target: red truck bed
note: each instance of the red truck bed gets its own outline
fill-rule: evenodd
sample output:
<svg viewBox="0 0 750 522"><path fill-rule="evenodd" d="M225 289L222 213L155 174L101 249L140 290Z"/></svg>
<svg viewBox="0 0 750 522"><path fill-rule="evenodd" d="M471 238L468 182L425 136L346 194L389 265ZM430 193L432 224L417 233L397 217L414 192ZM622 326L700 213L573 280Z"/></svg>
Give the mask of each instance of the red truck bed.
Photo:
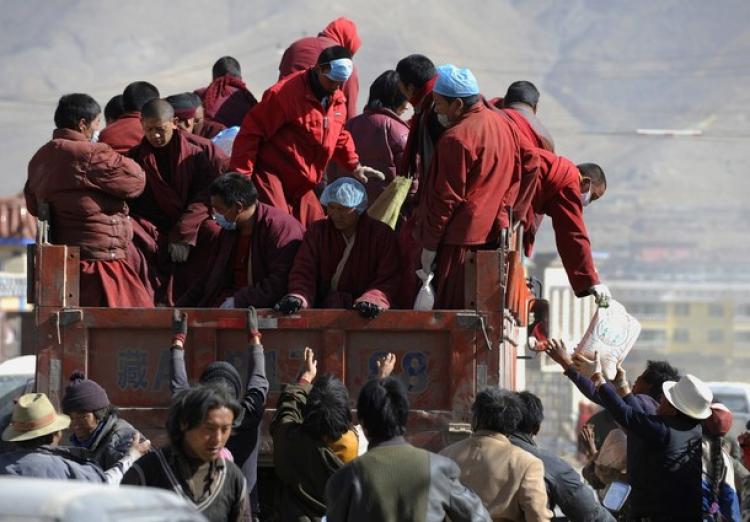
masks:
<svg viewBox="0 0 750 522"><path fill-rule="evenodd" d="M471 403L477 390L489 384L515 388L516 352L525 301L506 309L506 263L501 251L484 251L474 254L467 269L467 309L424 312L405 310L387 311L370 321L349 310L310 310L286 317L269 310L259 311L271 391L263 429L261 463L270 464L271 443L266 431L282 384L296 378L305 345L313 348L319 360L318 373L332 373L343 379L354 399L363 383L374 374L376 357L388 351L398 355L397 374L408 387L411 406L409 438L422 447L437 450L446 444L457 425L468 422ZM105 387L112 403L131 421L158 444L164 441L164 420L170 400L169 371L172 309L115 309L78 307L78 249L73 247L43 245L36 248L34 271L37 330L37 390L47 393L58 406L68 377L74 370L81 370ZM233 362L243 376L247 343L245 312L241 310L187 309L189 328L186 349L188 377L194 382L208 363L218 359Z"/></svg>

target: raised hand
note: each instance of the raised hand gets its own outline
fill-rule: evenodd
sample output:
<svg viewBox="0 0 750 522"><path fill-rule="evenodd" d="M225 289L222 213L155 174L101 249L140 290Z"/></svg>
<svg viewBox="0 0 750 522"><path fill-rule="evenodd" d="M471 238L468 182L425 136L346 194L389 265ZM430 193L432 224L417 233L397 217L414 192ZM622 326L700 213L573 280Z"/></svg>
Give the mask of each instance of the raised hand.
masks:
<svg viewBox="0 0 750 522"><path fill-rule="evenodd" d="M378 370L377 379L384 379L390 376L393 371L395 367L396 361L396 355L392 353L388 353L377 360L377 366Z"/></svg>

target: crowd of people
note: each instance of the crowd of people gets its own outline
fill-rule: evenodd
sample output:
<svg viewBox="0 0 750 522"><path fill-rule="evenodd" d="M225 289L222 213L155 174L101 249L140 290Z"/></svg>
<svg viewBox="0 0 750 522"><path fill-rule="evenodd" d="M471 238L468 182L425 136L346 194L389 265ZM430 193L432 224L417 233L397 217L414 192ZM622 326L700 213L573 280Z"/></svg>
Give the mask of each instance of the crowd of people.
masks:
<svg viewBox="0 0 750 522"><path fill-rule="evenodd" d="M343 17L332 21L319 35L294 42L282 56L279 81L267 89L259 101L246 87L239 62L229 55L215 61L209 86L164 97L155 85L135 80L105 105L103 126L100 104L82 92L64 95L56 106L52 139L31 158L24 192L29 212L49 222L51 243L80 247L80 305L116 307L192 306L231 308L273 308L286 315L307 308L353 308L369 319L390 308L412 309L425 276L431 275L437 309L461 309L467 306L464 294L466 258L473 250L501 248L504 236L515 223L522 225L525 252L530 255L543 215L551 216L559 252L577 296L594 295L600 305L606 305L611 295L596 273L582 208L603 196L608 183L602 169L594 163L575 164L555 152L553 138L536 115L540 92L528 81L513 82L503 98L485 98L472 71L452 65L438 66L421 54L407 55L373 81L363 113L357 115L358 77L353 57L362 44L355 23ZM402 119L410 104L414 114L408 122Z"/></svg>
<svg viewBox="0 0 750 522"><path fill-rule="evenodd" d="M207 364L194 387L188 382L186 368L188 315L175 309L172 327L170 382L173 396L165 426L169 444L155 449L139 430L120 417L102 387L79 372L72 374L62 399L62 413L58 413L44 393L31 393L18 398L9 425L3 430L0 475L65 479L160 488L177 493L211 521L279 520L284 521L477 521L741 521L750 515L750 451L740 458L727 435L732 422L732 412L714 400L708 387L694 375L681 374L666 361L652 361L632 385L621 367L610 383L604 378L599 357L570 356L562 341L549 340L545 350L583 394L604 409L581 430L589 461L580 475L569 462L538 445L537 438L545 416L542 400L530 391L515 392L491 386L477 392L471 411L471 433L436 454L408 443L411 406L402 378L393 374L398 359L392 352L377 359L377 373L362 386L355 403L343 381L331 375L319 375L314 351L306 347L298 376L282 388L268 429L273 443L273 463L276 480L274 512L261 511L258 489L259 436L269 388L256 310L250 307L247 317L247 369L244 379L233 365L220 360ZM607 502L608 493L624 486L628 491L613 505ZM749 432L739 439L743 448L750 449ZM69 430L68 444L62 445L65 429Z"/></svg>
<svg viewBox="0 0 750 522"><path fill-rule="evenodd" d="M0 474L62 478L158 487L179 493L210 520L246 521L261 516L293 521L486 521L546 521L560 512L571 521L740 520L740 502L750 501L744 482L748 470L724 447L732 412L714 403L707 386L691 374L682 376L666 362L652 362L632 386L621 368L612 382L605 381L598 358L571 357L562 343L551 339L541 345L585 396L602 407L610 425L586 425L582 434L589 461L583 472L592 489L569 463L536 443L544 416L542 401L532 393L490 388L478 392L472 408L472 435L435 454L407 443L410 401L400 379L391 375L397 359L391 353L378 361L378 375L363 386L356 400L356 424L348 388L333 375L318 376L315 354L307 348L298 378L282 389L270 427L275 472L281 485L276 514L260 513L257 483L258 441L269 388L255 308L270 308L287 315L309 308L348 308L372 319L385 309L412 309L423 278L434 281L435 309L466 309L464 267L472 250L501 248L506 231L521 223L525 254L530 255L544 215L551 217L559 254L577 297L592 295L604 307L612 296L596 272L582 209L605 194L608 180L597 163L574 163L561 155L537 114L540 92L528 81L513 82L502 98L484 96L472 71L452 65L437 66L422 54L407 55L373 81L363 114L356 114L359 83L354 57L362 43L353 21L339 17L318 35L294 41L281 58L279 80L258 99L246 87L238 60L226 55L215 62L208 87L165 96L150 82L134 81L104 106L105 129L99 104L87 94L66 94L58 102L52 139L30 161L25 193L29 211L50 221L50 242L80 247L80 305L117 307L191 306L248 309L247 376L223 360L208 364L195 387L189 384L185 364L187 317L174 311L170 385L174 395L166 424L169 445L157 449L119 415L100 385L75 372L65 391L60 414L42 392L21 396L3 436ZM602 501L614 485L626 485L629 492L615 508ZM374 209L386 206L397 214L393 222ZM61 445L64 429L70 429L69 445ZM402 119L409 105L414 112L409 122Z"/></svg>

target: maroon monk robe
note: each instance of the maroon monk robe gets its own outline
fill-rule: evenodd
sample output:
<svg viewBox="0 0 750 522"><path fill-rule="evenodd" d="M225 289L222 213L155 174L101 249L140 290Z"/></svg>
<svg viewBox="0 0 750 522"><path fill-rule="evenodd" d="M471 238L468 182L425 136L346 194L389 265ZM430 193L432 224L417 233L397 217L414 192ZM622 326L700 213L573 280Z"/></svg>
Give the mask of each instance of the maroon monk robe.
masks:
<svg viewBox="0 0 750 522"><path fill-rule="evenodd" d="M356 303L366 301L385 309L390 308L401 280L400 263L396 233L388 226L362 213L357 226L355 241L338 283L337 290L331 290L331 281L343 256L346 244L343 236L328 219L320 220L310 225L295 259L289 278L288 293L303 298L307 306L313 308L350 308Z"/></svg>
<svg viewBox="0 0 750 522"><path fill-rule="evenodd" d="M34 155L28 166L28 179L24 189L27 208L32 215L37 216L39 203L46 202L50 205L51 239L53 243L80 247L80 306L143 307L153 306L153 297L147 285L138 277L138 268L131 263L133 250L131 221L128 216L129 209L125 200L140 195L145 187L145 173L134 161L119 154L103 143L93 143L81 133L70 129L55 129L51 140Z"/></svg>
<svg viewBox="0 0 750 522"><path fill-rule="evenodd" d="M554 152L554 141L549 130L545 127L532 109L528 105L521 103L512 103L506 106L503 98L495 98L489 101L489 104L495 108L507 114L514 122L519 130L535 147Z"/></svg>
<svg viewBox="0 0 750 522"><path fill-rule="evenodd" d="M421 284L415 273L419 266L421 250L419 243L414 241L416 222L413 210L417 205L420 197L419 188L420 179L424 177L432 159L435 143L445 129L438 122L432 106L434 99L432 90L437 79L437 76L424 84L409 101L414 108L414 113L409 122L409 132L402 157L401 171L413 179L409 195L402 208L401 214L403 219L398 228L399 247L402 256L403 276L397 301L400 307L411 309Z"/></svg>
<svg viewBox="0 0 750 522"><path fill-rule="evenodd" d="M125 154L132 148L139 144L144 136L141 120L141 112L129 112L122 115L119 119L108 125L101 131L98 141L109 145L118 153Z"/></svg>
<svg viewBox="0 0 750 522"><path fill-rule="evenodd" d="M184 132L185 137L191 144L196 145L201 149L208 159L213 169L222 174L228 171L230 158L226 155L224 151L209 139L197 135L189 132Z"/></svg>
<svg viewBox="0 0 750 522"><path fill-rule="evenodd" d="M219 175L200 148L190 143L182 130L175 130L171 142L161 149L156 149L145 139L127 154L133 158L145 169L147 180L146 189L142 195L131 202L131 212L134 218L135 244L141 249L148 260L154 286L157 290L157 301L170 305L199 277L205 277L211 243L218 237L219 227L210 217L210 205L208 187ZM184 243L192 246L187 263L172 263L168 251L168 243Z"/></svg>
<svg viewBox="0 0 750 522"><path fill-rule="evenodd" d="M259 308L270 308L287 293L287 282L294 258L302 241L304 230L301 224L294 218L286 213L266 204L258 203L251 236L250 245L252 284L241 288L236 288L233 283L233 259L238 240L238 232L222 230L209 262L209 274L195 282L188 292L182 296L176 305L183 306L218 307L227 297L235 297L235 308L246 308L252 306Z"/></svg>
<svg viewBox="0 0 750 522"><path fill-rule="evenodd" d="M501 229L508 227L506 204L515 200L520 183L521 173L517 135L508 121L500 117L481 102L466 110L454 125L445 131L437 143L430 170L420 189L422 195L417 212L417 231L422 247L436 252L438 286L434 308L464 308L464 260L467 251L472 249L495 248L499 242Z"/></svg>
<svg viewBox="0 0 750 522"><path fill-rule="evenodd" d="M558 251L572 287L579 298L588 295L588 290L600 281L592 258L590 242L583 218L583 208L581 200L580 175L578 168L572 162L565 158L546 151L539 151L542 162L542 176L533 200L533 211L539 215L547 215L551 217ZM528 256L531 252L537 228L529 228L523 236Z"/></svg>
<svg viewBox="0 0 750 522"><path fill-rule="evenodd" d="M214 121L206 117L200 123L195 125L193 133L197 135L208 139L212 139L223 130L227 127L220 123Z"/></svg>
<svg viewBox="0 0 750 522"><path fill-rule="evenodd" d="M247 113L258 102L253 94L247 89L246 85L242 79L228 75L225 75L215 79L204 89L193 91L201 97L206 117L216 121L228 127L239 126Z"/></svg>

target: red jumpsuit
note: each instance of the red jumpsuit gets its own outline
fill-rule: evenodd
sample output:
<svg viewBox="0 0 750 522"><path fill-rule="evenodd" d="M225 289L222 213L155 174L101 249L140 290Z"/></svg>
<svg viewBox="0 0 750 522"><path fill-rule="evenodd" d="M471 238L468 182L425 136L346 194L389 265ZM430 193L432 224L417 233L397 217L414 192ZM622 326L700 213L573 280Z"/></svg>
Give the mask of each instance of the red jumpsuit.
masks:
<svg viewBox="0 0 750 522"><path fill-rule="evenodd" d="M568 159L540 149L539 154L542 161L542 169L539 183L532 202L533 212L539 215L547 215L551 217L558 251L572 287L578 297L588 296L588 289L600 282L592 257L590 242L583 218L580 187L580 174L576 166ZM527 256L531 253L538 225L528 227L523 238Z"/></svg>
<svg viewBox="0 0 750 522"><path fill-rule="evenodd" d="M325 109L313 92L310 77L311 71L300 71L282 80L265 92L262 101L248 113L234 142L230 168L236 171L251 174L259 193L259 200L294 215L305 226L325 216L313 189L322 181L326 166L332 158L344 169L354 170L359 162L352 137L345 128L346 112L344 96L339 89L330 95Z"/></svg>

